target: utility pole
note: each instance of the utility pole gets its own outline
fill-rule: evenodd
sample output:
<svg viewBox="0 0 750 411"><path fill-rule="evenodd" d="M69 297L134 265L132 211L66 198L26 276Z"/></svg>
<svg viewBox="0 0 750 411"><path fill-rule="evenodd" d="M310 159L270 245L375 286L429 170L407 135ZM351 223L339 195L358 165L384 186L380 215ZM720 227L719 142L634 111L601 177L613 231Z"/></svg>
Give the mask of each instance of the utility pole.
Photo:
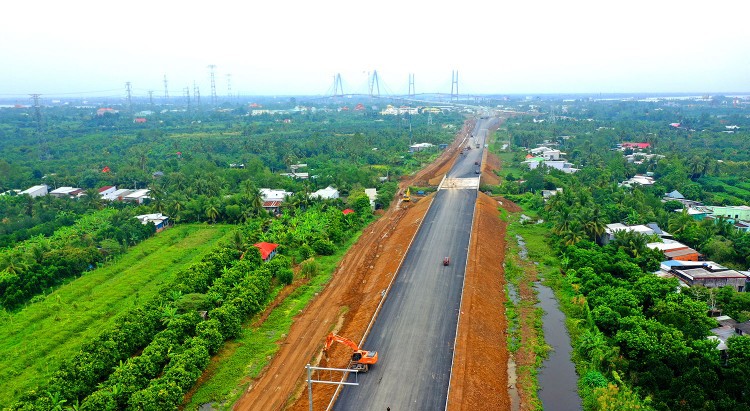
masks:
<svg viewBox="0 0 750 411"><path fill-rule="evenodd" d="M154 104L153 101L153 95L154 91L152 90L148 90L149 99L149 103L152 108Z"/></svg>
<svg viewBox="0 0 750 411"><path fill-rule="evenodd" d="M168 87L168 83L166 73L163 78L164 90L164 97L166 103L169 99Z"/></svg>
<svg viewBox="0 0 750 411"><path fill-rule="evenodd" d="M458 100L459 89L458 88L458 70L453 70L452 73L451 95L451 101L456 100ZM454 90L455 87L455 92Z"/></svg>
<svg viewBox="0 0 750 411"><path fill-rule="evenodd" d="M215 106L217 102L216 88L215 79L215 71L216 65L210 64L212 65L207 65L210 70L210 76L211 98L211 104Z"/></svg>
<svg viewBox="0 0 750 411"><path fill-rule="evenodd" d="M408 96L413 98L414 96L415 98L415 88L414 77L414 73L409 73L409 79Z"/></svg>
<svg viewBox="0 0 750 411"><path fill-rule="evenodd" d="M132 108L131 91L131 81L130 83L129 81L125 83L126 87L127 98L128 108L129 111L132 112Z"/></svg>
<svg viewBox="0 0 750 411"><path fill-rule="evenodd" d="M370 97L380 97L379 82L378 75L376 70L374 70L373 73L370 83L369 91L370 93ZM377 92L377 94L375 94L375 89Z"/></svg>

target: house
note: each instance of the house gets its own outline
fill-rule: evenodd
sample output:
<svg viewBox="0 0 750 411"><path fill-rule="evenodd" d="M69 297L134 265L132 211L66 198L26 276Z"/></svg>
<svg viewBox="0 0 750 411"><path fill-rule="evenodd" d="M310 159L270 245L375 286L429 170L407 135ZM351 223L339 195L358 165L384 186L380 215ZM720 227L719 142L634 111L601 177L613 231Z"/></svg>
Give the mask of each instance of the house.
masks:
<svg viewBox="0 0 750 411"><path fill-rule="evenodd" d="M149 223L153 223L156 228L156 232L159 232L165 229L168 225L169 217L164 215L160 213L155 213L153 214L148 214L135 216L141 223L145 225Z"/></svg>
<svg viewBox="0 0 750 411"><path fill-rule="evenodd" d="M96 113L97 116L103 116L106 114L117 114L118 112L117 110L110 108L99 108Z"/></svg>
<svg viewBox="0 0 750 411"><path fill-rule="evenodd" d="M729 219L748 221L750 221L750 206L713 206L713 216L718 217L725 217Z"/></svg>
<svg viewBox="0 0 750 411"><path fill-rule="evenodd" d="M151 198L147 196L151 190L145 189L139 189L141 190L136 190L122 197L123 201L135 202L141 204L146 200Z"/></svg>
<svg viewBox="0 0 750 411"><path fill-rule="evenodd" d="M684 262L678 266L673 267L670 272L674 274L677 278L690 286L699 285L709 288L717 288L727 286L731 286L741 293L745 288L748 277L737 271L729 269L716 263L709 261L687 263L689 262Z"/></svg>
<svg viewBox="0 0 750 411"><path fill-rule="evenodd" d="M663 198L665 200L678 200L685 199L685 198L679 191L675 190L673 191L665 194Z"/></svg>
<svg viewBox="0 0 750 411"><path fill-rule="evenodd" d="M147 119L143 117L136 117L133 121L134 123L139 124L145 124L147 121Z"/></svg>
<svg viewBox="0 0 750 411"><path fill-rule="evenodd" d="M622 182L618 186L626 186L631 187L635 185L642 185L644 186L653 185L655 182L654 178L649 176L643 175L635 175L629 179Z"/></svg>
<svg viewBox="0 0 750 411"><path fill-rule="evenodd" d="M105 186L98 189L99 195L104 199L108 198L106 197L112 194L117 190L116 186Z"/></svg>
<svg viewBox="0 0 750 411"><path fill-rule="evenodd" d="M621 149L625 150L626 149L637 149L642 150L647 149L651 147L651 143L641 142L624 142L620 144Z"/></svg>
<svg viewBox="0 0 750 411"><path fill-rule="evenodd" d="M278 244L271 243L265 242L261 242L253 245L258 248L260 252L262 260L266 262L272 259L276 255L276 251Z"/></svg>
<svg viewBox="0 0 750 411"><path fill-rule="evenodd" d="M48 194L48 186L46 185L37 185L20 192L19 195L23 195L25 194L30 196L31 197L36 197L43 196Z"/></svg>
<svg viewBox="0 0 750 411"><path fill-rule="evenodd" d="M707 337L707 338L718 342L716 349L722 351L729 349L726 344L728 339L736 335L738 335L736 329L736 327L739 323L728 316L724 315L715 318L719 326L710 330L713 335Z"/></svg>
<svg viewBox="0 0 750 411"><path fill-rule="evenodd" d="M637 225L629 226L619 223L614 223L612 224L607 224L605 230L605 234L603 235L602 242L606 244L614 239L618 231L633 231L647 236L656 235L663 239L667 239L671 240L674 236L660 229L660 227L655 223L649 223L646 225Z"/></svg>
<svg viewBox="0 0 750 411"><path fill-rule="evenodd" d="M548 151L553 150L552 149L545 146L541 146L539 147L533 148L528 150L531 155L534 156L539 156L544 153Z"/></svg>
<svg viewBox="0 0 750 411"><path fill-rule="evenodd" d="M282 203L282 201L278 200L272 200L270 201L264 201L262 205L262 208L269 212L273 214L279 214L281 209Z"/></svg>
<svg viewBox="0 0 750 411"><path fill-rule="evenodd" d="M294 172L290 172L292 173L280 173L281 176L286 176L290 178L297 179L308 179L310 174L306 172L302 173Z"/></svg>
<svg viewBox="0 0 750 411"><path fill-rule="evenodd" d="M661 251L667 260L692 261L699 261L702 256L699 252L677 241L667 239L662 242L656 242L648 243L646 247Z"/></svg>
<svg viewBox="0 0 750 411"><path fill-rule="evenodd" d="M326 200L331 199L335 199L339 198L339 191L331 186L326 187L328 188L318 190L314 192L309 195L310 198L318 198Z"/></svg>
<svg viewBox="0 0 750 411"><path fill-rule="evenodd" d="M566 154L564 153L563 153L559 150L554 150L550 149L540 154L546 160L561 160L561 156Z"/></svg>
<svg viewBox="0 0 750 411"><path fill-rule="evenodd" d="M70 197L71 198L76 196L84 190L79 188L69 187L60 187L52 191L48 194L58 198Z"/></svg>
<svg viewBox="0 0 750 411"><path fill-rule="evenodd" d="M342 214L347 215L355 213L356 212L352 209L348 208L342 211Z"/></svg>
<svg viewBox="0 0 750 411"><path fill-rule="evenodd" d="M545 202L550 198L555 195L562 192L564 188L557 188L554 190L542 190L542 195Z"/></svg>
<svg viewBox="0 0 750 411"><path fill-rule="evenodd" d="M375 208L375 202L377 198L377 192L376 188L367 188L364 190L370 201L371 208L374 210Z"/></svg>
<svg viewBox="0 0 750 411"><path fill-rule="evenodd" d="M434 145L430 143L416 143L418 144L411 145L409 149L410 152L417 152L425 150L434 147Z"/></svg>
<svg viewBox="0 0 750 411"><path fill-rule="evenodd" d="M125 189L116 189L116 190L106 195L103 195L102 198L109 201L122 201L126 195L127 196L135 190Z"/></svg>
<svg viewBox="0 0 750 411"><path fill-rule="evenodd" d="M281 202L285 200L285 198L293 195L293 192L288 192L282 189L259 188L259 191L264 202L273 201L277 201Z"/></svg>

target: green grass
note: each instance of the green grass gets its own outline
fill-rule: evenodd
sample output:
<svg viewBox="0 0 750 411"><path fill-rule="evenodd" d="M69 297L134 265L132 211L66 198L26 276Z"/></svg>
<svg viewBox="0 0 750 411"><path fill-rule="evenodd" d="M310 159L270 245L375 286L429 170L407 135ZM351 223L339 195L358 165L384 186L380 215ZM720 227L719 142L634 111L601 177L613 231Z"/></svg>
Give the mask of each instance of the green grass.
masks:
<svg viewBox="0 0 750 411"><path fill-rule="evenodd" d="M242 394L249 383L247 378L256 378L279 349L278 341L289 332L295 316L302 311L323 288L330 279L336 267L347 251L359 237L361 232L354 236L332 256L320 257L317 260L320 265L320 274L314 277L306 284L299 287L274 309L264 323L257 327L250 326L252 321L247 322L242 333L237 339L225 343L219 355L220 360L209 366L210 377L198 388L184 408L186 410L197 410L202 404L211 403L214 409L227 410Z"/></svg>
<svg viewBox="0 0 750 411"><path fill-rule="evenodd" d="M8 405L21 394L47 381L53 372L59 368L61 361L74 355L83 343L95 337L112 324L118 315L143 302L147 302L163 285L173 279L178 271L197 261L221 239L230 237L231 226L180 225L164 231L132 248L115 260L62 286L39 302L31 304L16 313L0 312L0 404Z"/></svg>

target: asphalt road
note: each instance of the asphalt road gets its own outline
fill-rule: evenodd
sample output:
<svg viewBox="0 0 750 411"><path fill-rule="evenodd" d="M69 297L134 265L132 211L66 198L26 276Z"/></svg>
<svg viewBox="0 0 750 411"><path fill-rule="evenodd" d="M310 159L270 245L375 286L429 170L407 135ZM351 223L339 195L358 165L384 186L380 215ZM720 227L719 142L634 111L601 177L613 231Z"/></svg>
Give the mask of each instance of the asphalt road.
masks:
<svg viewBox="0 0 750 411"><path fill-rule="evenodd" d="M495 119L489 119L485 120L479 119L471 133L472 137L467 140L463 147L470 147L470 149L464 151L464 154L459 155L458 159L447 176L449 178L472 178L479 177L479 173L476 172L481 165L482 155L486 142L489 126L494 123ZM479 145L479 149L476 148L477 142Z"/></svg>
<svg viewBox="0 0 750 411"><path fill-rule="evenodd" d="M392 411L409 410L444 410L450 377L454 343L474 207L477 195L475 190L440 190L411 246L397 278L362 349L379 351L379 361L367 373L358 375L359 386L345 387L335 405L334 410L386 410L389 406ZM441 264L444 256L451 257L451 264L446 267Z"/></svg>
<svg viewBox="0 0 750 411"><path fill-rule="evenodd" d="M379 361L365 374L358 375L359 386L344 387L334 407L335 410L386 410L389 406L392 411L413 410L441 410L445 408L450 378L454 345L473 215L477 191L452 189L438 191L428 213L407 254L396 280L362 349L379 351ZM478 121L467 144L473 143L472 149L461 155L447 175L451 178L477 178L475 161L480 163L488 129L494 119ZM450 256L451 264L446 267L441 264L445 256ZM480 149L476 149L476 143L480 143Z"/></svg>

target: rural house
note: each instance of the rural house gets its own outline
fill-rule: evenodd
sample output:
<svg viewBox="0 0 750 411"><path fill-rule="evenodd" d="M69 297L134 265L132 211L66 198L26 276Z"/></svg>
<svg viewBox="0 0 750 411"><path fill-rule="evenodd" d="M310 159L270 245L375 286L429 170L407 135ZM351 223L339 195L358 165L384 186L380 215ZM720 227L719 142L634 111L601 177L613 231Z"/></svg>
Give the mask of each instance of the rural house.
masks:
<svg viewBox="0 0 750 411"><path fill-rule="evenodd" d="M276 251L278 244L271 243L265 242L255 243L254 246L259 249L261 255L262 261L266 262L272 259L276 255Z"/></svg>

